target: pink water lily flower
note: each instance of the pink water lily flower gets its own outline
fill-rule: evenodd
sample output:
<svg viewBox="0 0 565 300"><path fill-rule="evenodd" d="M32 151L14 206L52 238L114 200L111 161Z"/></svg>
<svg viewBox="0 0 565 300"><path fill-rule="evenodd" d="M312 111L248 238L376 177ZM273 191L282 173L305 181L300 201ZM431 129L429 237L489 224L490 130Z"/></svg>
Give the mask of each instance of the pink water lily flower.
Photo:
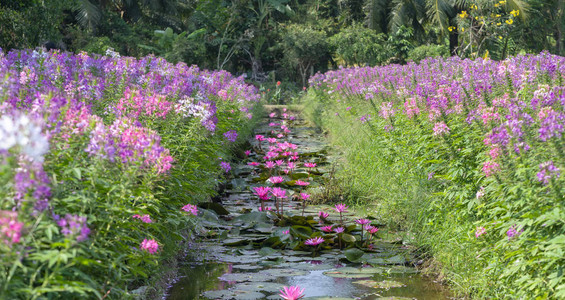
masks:
<svg viewBox="0 0 565 300"><path fill-rule="evenodd" d="M276 184L284 182L284 178L280 176L275 176L271 177L267 180L273 184Z"/></svg>
<svg viewBox="0 0 565 300"><path fill-rule="evenodd" d="M329 217L329 214L325 212L321 211L318 214L319 218L321 219L325 219Z"/></svg>
<svg viewBox="0 0 565 300"><path fill-rule="evenodd" d="M314 246L318 245L324 242L324 239L321 237L314 237L316 238L307 239L304 243L305 245L309 245Z"/></svg>
<svg viewBox="0 0 565 300"><path fill-rule="evenodd" d="M270 187L255 187L253 188L256 195L262 200L268 200L270 197L269 193L271 189Z"/></svg>
<svg viewBox="0 0 565 300"><path fill-rule="evenodd" d="M355 221L358 224L363 225L367 224L371 222L371 220L365 219L359 219Z"/></svg>
<svg viewBox="0 0 565 300"><path fill-rule="evenodd" d="M332 225L328 226L321 227L321 230L325 232L329 233L333 231Z"/></svg>
<svg viewBox="0 0 565 300"><path fill-rule="evenodd" d="M318 165L316 163L312 163L308 162L309 163L304 163L304 166L308 168L314 168Z"/></svg>
<svg viewBox="0 0 565 300"><path fill-rule="evenodd" d="M295 183L295 185L302 186L307 186L311 183L299 180L296 180Z"/></svg>
<svg viewBox="0 0 565 300"><path fill-rule="evenodd" d="M342 204L336 204L334 209L335 211L340 213L345 212L347 212L348 206L344 205L346 204L340 203Z"/></svg>

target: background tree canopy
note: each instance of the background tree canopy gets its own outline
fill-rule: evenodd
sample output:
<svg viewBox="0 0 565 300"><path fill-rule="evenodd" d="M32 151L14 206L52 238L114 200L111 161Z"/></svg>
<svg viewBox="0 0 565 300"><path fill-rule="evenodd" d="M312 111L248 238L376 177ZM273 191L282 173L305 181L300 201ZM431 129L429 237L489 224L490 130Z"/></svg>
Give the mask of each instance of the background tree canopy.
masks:
<svg viewBox="0 0 565 300"><path fill-rule="evenodd" d="M0 0L0 47L6 50L14 48L33 48L41 45L76 52L84 51L102 54L111 48L123 55L139 57L149 54L160 55L173 62L184 62L212 69L225 69L238 74L247 74L249 79L260 82L282 80L292 81L303 86L312 73L341 65L377 65L396 62L417 61L428 55L437 56L457 55L470 58L488 56L494 59L504 59L510 55L547 50L552 53L564 55L565 10L562 0L503 0L496 2L484 0L366 0L362 1L340 0L70 0L52 1L30 0L14 1Z"/></svg>

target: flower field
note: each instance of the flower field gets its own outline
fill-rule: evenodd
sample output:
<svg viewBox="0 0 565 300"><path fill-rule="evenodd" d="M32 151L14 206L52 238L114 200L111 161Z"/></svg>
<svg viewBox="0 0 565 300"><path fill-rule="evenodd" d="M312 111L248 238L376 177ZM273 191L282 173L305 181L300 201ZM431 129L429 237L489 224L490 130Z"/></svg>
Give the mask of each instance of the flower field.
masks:
<svg viewBox="0 0 565 300"><path fill-rule="evenodd" d="M190 234L197 207L191 204L215 194L217 178L226 172L235 144L250 131L255 103L260 99L256 89L224 71L207 71L181 63L173 65L160 58L150 56L139 59L122 57L114 53L104 56L55 52L15 51L0 52L0 231L1 246L0 299L23 299L126 298L130 290L141 285L144 279L159 271L160 262L177 254L180 245Z"/></svg>
<svg viewBox="0 0 565 300"><path fill-rule="evenodd" d="M456 59L427 59L418 64L347 68L316 75L310 79L311 87L305 101L312 119L329 131L333 143L343 150L347 166L341 174L344 184L350 191L349 198L376 202L378 211L384 220L405 228L425 232L414 239L423 249L433 255L432 267L461 292L480 298L539 299L556 299L565 297L565 278L563 274L565 241L565 181L561 173L565 165L565 58L543 52L538 55L517 56L503 61Z"/></svg>

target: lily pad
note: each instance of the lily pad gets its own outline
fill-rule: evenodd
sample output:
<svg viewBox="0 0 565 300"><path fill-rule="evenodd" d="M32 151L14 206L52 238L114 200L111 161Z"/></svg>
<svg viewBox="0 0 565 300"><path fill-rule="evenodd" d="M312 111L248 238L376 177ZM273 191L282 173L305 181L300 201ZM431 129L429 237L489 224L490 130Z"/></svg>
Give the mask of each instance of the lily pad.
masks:
<svg viewBox="0 0 565 300"><path fill-rule="evenodd" d="M252 291L238 290L219 290L215 291L207 291L201 295L209 299L221 299L242 300L252 300L261 299L265 297L265 295L259 292Z"/></svg>
<svg viewBox="0 0 565 300"><path fill-rule="evenodd" d="M227 246L239 246L248 244L250 241L249 239L241 238L231 238L224 240L222 243Z"/></svg>
<svg viewBox="0 0 565 300"><path fill-rule="evenodd" d="M262 266L254 265L243 264L239 264L237 265L232 265L232 268L236 269L245 270L256 270L263 269L263 267Z"/></svg>
<svg viewBox="0 0 565 300"><path fill-rule="evenodd" d="M395 281L385 280L381 281L369 280L358 280L360 281L355 281L352 283L361 285L372 288L385 289L404 287L405 285L399 282Z"/></svg>
<svg viewBox="0 0 565 300"><path fill-rule="evenodd" d="M402 265L406 263L407 262L406 258L402 255L398 255L388 258L377 258L369 259L367 262L373 265Z"/></svg>
<svg viewBox="0 0 565 300"><path fill-rule="evenodd" d="M280 277L301 276L307 275L309 273L308 272L300 270L294 269L282 269L278 268L276 269L270 269L264 270L259 272L259 274L265 274L269 276Z"/></svg>
<svg viewBox="0 0 565 300"><path fill-rule="evenodd" d="M227 273L218 278L223 281L244 282L253 282L270 281L275 279L276 277L269 274L251 273Z"/></svg>
<svg viewBox="0 0 565 300"><path fill-rule="evenodd" d="M267 256L271 255L275 253L278 253L278 251L272 248L268 247L264 247L260 249L258 253L261 256Z"/></svg>
<svg viewBox="0 0 565 300"><path fill-rule="evenodd" d="M198 205L201 209L202 208L214 211L217 215L228 215L229 213L221 204L213 202L204 202L206 203L201 203Z"/></svg>
<svg viewBox="0 0 565 300"><path fill-rule="evenodd" d="M284 284L277 283L273 282L244 282L246 283L242 283L235 285L233 289L237 290L254 291L262 291L268 293L276 293L284 287Z"/></svg>
<svg viewBox="0 0 565 300"><path fill-rule="evenodd" d="M349 260L351 262L358 262L363 256L365 254L364 251L360 250L356 248L352 248L344 251L344 254L348 261Z"/></svg>
<svg viewBox="0 0 565 300"><path fill-rule="evenodd" d="M299 263L291 266L292 268L300 270L312 271L323 270L329 270L334 268L334 266L329 264L319 264L303 263Z"/></svg>

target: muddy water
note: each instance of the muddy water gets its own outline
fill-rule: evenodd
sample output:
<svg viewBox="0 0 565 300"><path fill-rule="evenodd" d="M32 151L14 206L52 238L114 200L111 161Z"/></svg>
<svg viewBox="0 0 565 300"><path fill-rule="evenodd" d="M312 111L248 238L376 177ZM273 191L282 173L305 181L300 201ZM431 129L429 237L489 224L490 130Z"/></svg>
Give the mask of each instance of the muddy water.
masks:
<svg viewBox="0 0 565 300"><path fill-rule="evenodd" d="M203 239L190 251L192 256L186 261L181 269L179 280L171 287L166 296L168 300L193 299L282 299L278 294L282 286L299 286L304 289L304 299L449 299L449 293L440 285L421 275L412 263L413 259L397 233L389 232L382 228L372 242L372 247L364 250L362 257L351 262L344 256L344 250L327 248L315 253L303 246L294 247L292 234L285 233L293 224L273 224L274 214L256 211L260 203L250 189L255 186L266 186L265 181L271 174L264 168L247 165L252 161L263 162L256 153L252 153L250 157L237 165L232 164L234 174L221 204L230 214L221 215L201 209ZM334 157L329 156L323 137L298 117L292 124L291 133L284 139L297 145L301 162L316 162L317 168L311 170L299 168L285 178L289 181L296 179L308 180L311 184L305 189L298 188L290 183L286 187L290 193L304 191L314 195L322 193ZM300 202L290 196L283 211L290 216L310 216L316 220L319 210L330 213L329 222L339 222L339 216L327 205L309 205L303 210ZM276 118L267 120L256 129L256 134L268 135L273 128L269 123L283 123L281 119ZM356 219L369 216L358 216L347 212L344 217L349 225ZM261 145L261 149L267 149L269 144L265 140ZM259 144L253 140L255 149L259 150ZM283 113L275 107L278 117ZM267 206L274 207L274 202L268 202ZM372 224L378 223L376 218Z"/></svg>

